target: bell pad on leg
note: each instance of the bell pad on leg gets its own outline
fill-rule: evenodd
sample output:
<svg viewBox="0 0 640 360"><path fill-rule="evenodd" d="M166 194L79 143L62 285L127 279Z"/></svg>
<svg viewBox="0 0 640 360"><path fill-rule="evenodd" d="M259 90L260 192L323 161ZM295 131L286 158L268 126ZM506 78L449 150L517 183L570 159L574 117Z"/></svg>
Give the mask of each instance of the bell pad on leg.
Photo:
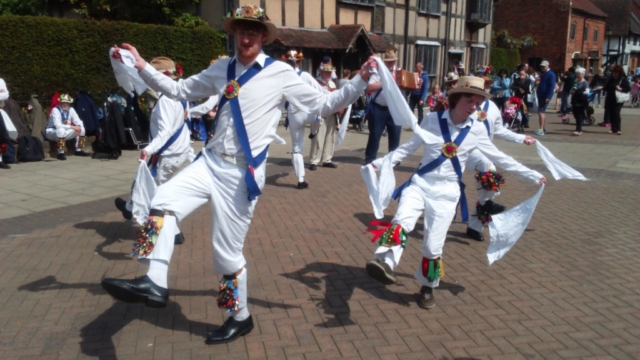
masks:
<svg viewBox="0 0 640 360"><path fill-rule="evenodd" d="M434 282L435 280L445 276L443 262L441 258L432 259L424 258L423 256L422 265L422 273L425 278L430 282Z"/></svg>
<svg viewBox="0 0 640 360"><path fill-rule="evenodd" d="M66 149L66 140L64 139L58 139L57 146L58 150L64 152Z"/></svg>
<svg viewBox="0 0 640 360"><path fill-rule="evenodd" d="M217 300L218 307L224 310L229 313L239 311L239 298L238 281L236 275L224 275L220 282L219 293Z"/></svg>
<svg viewBox="0 0 640 360"><path fill-rule="evenodd" d="M375 243L377 242L379 246L391 247L400 245L403 248L405 248L408 237L406 232L401 225L374 220L370 222L370 223L373 228L368 229L367 231L373 234L372 242ZM379 229L375 227L383 227Z"/></svg>
<svg viewBox="0 0 640 360"><path fill-rule="evenodd" d="M136 233L139 237L138 241L133 245L132 256L138 256L139 258L143 258L149 255L153 251L163 225L164 219L164 211L152 209L147 220Z"/></svg>
<svg viewBox="0 0 640 360"><path fill-rule="evenodd" d="M480 184L484 190L498 192L500 191L500 187L505 186L505 181L502 175L495 171L492 170L484 172L476 172L475 178Z"/></svg>

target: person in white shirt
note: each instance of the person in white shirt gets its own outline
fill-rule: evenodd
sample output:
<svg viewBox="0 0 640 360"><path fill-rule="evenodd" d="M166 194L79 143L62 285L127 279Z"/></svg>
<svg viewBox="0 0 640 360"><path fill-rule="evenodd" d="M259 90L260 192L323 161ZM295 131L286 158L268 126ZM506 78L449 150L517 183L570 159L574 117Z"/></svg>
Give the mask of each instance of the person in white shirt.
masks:
<svg viewBox="0 0 640 360"><path fill-rule="evenodd" d="M504 185L504 180L501 174L498 173L494 164L479 150L475 149L470 154L467 161L467 167L475 171L477 198L476 206L474 211L469 218L469 221L466 233L469 237L477 241L485 241L482 232L484 225L491 221L491 215L496 215L506 210L505 206L494 202L494 198L500 194L500 187ZM500 110L491 100L487 100L480 105L476 114L476 119L485 127L487 134L492 141L494 137L511 142L530 145L535 143L535 139L530 136L526 136L522 134L518 134L504 127Z"/></svg>
<svg viewBox="0 0 640 360"><path fill-rule="evenodd" d="M305 127L307 124L311 125L312 143L313 148L316 135L322 125L322 118L314 114L310 114L304 111L299 110L293 105L287 103L285 107L287 111L287 117L286 124L289 128L292 142L292 162L298 182L297 189L303 189L308 188L308 184L305 180L305 172L303 155ZM292 66L302 81L321 92L328 93L328 90L321 86L310 74L299 69L300 62L304 59L304 55L292 49L285 57L285 61Z"/></svg>
<svg viewBox="0 0 640 360"><path fill-rule="evenodd" d="M332 162L332 157L334 152L336 133L339 117L339 113L334 113L323 116L322 120L316 136L312 137L310 153L310 165L309 170L316 170L320 163L322 167L333 168L337 168L337 165ZM330 63L321 63L319 70L321 75L316 79L322 88L328 92L332 92L338 90L331 77L335 69Z"/></svg>
<svg viewBox="0 0 640 360"><path fill-rule="evenodd" d="M371 163L377 156L381 138L386 129L388 136L388 151L390 152L394 150L399 146L402 127L395 124L387 106L387 101L384 96L380 96L380 92L384 91L379 74L375 74L370 78L367 92L371 95L371 99L367 108L366 112L368 119L369 136L365 151L365 164ZM382 59L389 70L395 78L397 56L395 51L386 51Z"/></svg>
<svg viewBox="0 0 640 360"><path fill-rule="evenodd" d="M417 134L404 144L388 155L392 165L396 165L408 156L414 153L420 146L424 146L424 153L419 168L404 185L394 192L394 198L399 198L398 209L391 223L376 223L385 228L375 231L379 246L375 252L374 259L366 263L366 272L373 278L384 284L392 284L397 281L392 271L399 263L407 238L407 234L412 231L420 215L424 212L424 240L421 250L423 258L418 266L414 276L422 284L417 304L424 309L435 307L433 288L439 286L439 280L443 273L442 256L446 235L460 201L463 215L466 209L466 200L461 189L462 172L470 154L476 149L504 169L515 172L525 179L538 184L546 183L546 179L539 173L524 166L498 150L491 142L484 125L474 119L478 106L491 96L483 90L484 79L474 77L460 77L457 87L448 91L449 110L430 113L421 124L421 128L443 139L442 142L427 143ZM384 159L377 159L370 165L377 169L382 169Z"/></svg>
<svg viewBox="0 0 640 360"><path fill-rule="evenodd" d="M188 126L185 120L186 103L170 99L160 93L159 98L151 113L150 120L150 143L141 151L139 161L148 161L151 172L157 185L165 183L189 160L189 156L192 152ZM181 76L183 71L180 65L166 57L156 57L149 62L153 68L172 79L177 79ZM124 218L128 220L132 219L132 207L131 198L127 201L121 198L115 198L115 207L121 211ZM175 244L181 244L185 241L182 233L178 232L175 236Z"/></svg>
<svg viewBox="0 0 640 360"><path fill-rule="evenodd" d="M0 105L0 169L10 169L11 167L3 161L2 156L7 150L8 146L8 142L12 140L16 140L18 135L17 131L11 131L7 128L7 124L12 124L9 116L2 108Z"/></svg>
<svg viewBox="0 0 640 360"><path fill-rule="evenodd" d="M73 99L67 94L61 94L58 100L61 103L51 111L45 133L47 139L58 143L57 150L57 160L66 160L65 152L66 146L66 140L76 139L75 150L75 156L90 156L82 150L86 140L85 133L85 129L82 121L79 117L76 112L71 106Z"/></svg>
<svg viewBox="0 0 640 360"><path fill-rule="evenodd" d="M261 48L276 37L276 26L268 20L264 10L256 6L244 6L223 20L223 28L236 39L237 55L233 58L220 60L203 71L184 80L173 81L147 64L134 47L128 44L121 45L135 57L135 67L148 85L168 97L178 100L193 100L223 93L224 97L219 107L217 127L214 135L194 162L169 181L158 188L151 204L150 215L134 248L134 254L150 266L147 275L134 280L104 279L101 286L117 299L127 302L142 302L151 307L165 307L168 300L167 278L169 264L174 247L173 235L178 221L211 200L212 212L212 241L214 270L222 276L217 305L231 314L222 327L209 335L205 342L209 344L218 344L232 341L250 332L255 327L247 306L247 272L243 246L257 201L265 182L265 162L268 146L272 141L280 139L276 132L286 100L301 111L313 114L334 112L353 103L364 89L372 68L378 67L373 59L369 59L362 67L360 74L341 90L327 95L304 83L289 65L266 56ZM121 62L119 48L115 47L113 57Z"/></svg>
<svg viewBox="0 0 640 360"><path fill-rule="evenodd" d="M0 107L4 107L4 102L8 99L10 95L8 89L4 80L0 78Z"/></svg>

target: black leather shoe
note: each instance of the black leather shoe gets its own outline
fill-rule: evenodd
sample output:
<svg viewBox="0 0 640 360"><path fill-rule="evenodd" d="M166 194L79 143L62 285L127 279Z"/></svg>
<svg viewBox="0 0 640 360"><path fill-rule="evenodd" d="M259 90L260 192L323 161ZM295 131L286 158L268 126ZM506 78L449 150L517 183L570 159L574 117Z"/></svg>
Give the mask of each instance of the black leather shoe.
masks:
<svg viewBox="0 0 640 360"><path fill-rule="evenodd" d="M132 280L128 280L108 278L104 279L101 283L104 290L117 299L129 303L145 303L147 307L158 308L165 308L168 300L168 289L162 288L154 283L147 275Z"/></svg>
<svg viewBox="0 0 640 360"><path fill-rule="evenodd" d="M175 245L180 245L184 243L185 241L183 234L180 232L179 234L175 235L174 242Z"/></svg>
<svg viewBox="0 0 640 360"><path fill-rule="evenodd" d="M315 138L317 134L313 135L315 134L311 134L307 137L312 140L313 139Z"/></svg>
<svg viewBox="0 0 640 360"><path fill-rule="evenodd" d="M127 220L131 220L132 218L132 212L126 209L126 201L119 197L115 199L115 205L118 210L122 212L123 217Z"/></svg>
<svg viewBox="0 0 640 360"><path fill-rule="evenodd" d="M298 182L297 187L297 189L304 189L308 188L309 184L305 181L302 182Z"/></svg>
<svg viewBox="0 0 640 360"><path fill-rule="evenodd" d="M327 162L329 163L324 163L323 162L322 167L331 168L337 168L337 165L336 164L332 162Z"/></svg>
<svg viewBox="0 0 640 360"><path fill-rule="evenodd" d="M422 286L419 294L418 295L417 302L418 306L424 309L430 309L434 307L435 307L435 301L433 293L433 288L426 286Z"/></svg>
<svg viewBox="0 0 640 360"><path fill-rule="evenodd" d="M91 155L81 150L79 151L75 151L75 156L87 157Z"/></svg>
<svg viewBox="0 0 640 360"><path fill-rule="evenodd" d="M239 337L248 334L254 327L251 314L248 318L242 321L236 321L233 317L229 317L225 322L222 327L209 335L205 341L205 343L211 345L227 343L235 340Z"/></svg>
<svg viewBox="0 0 640 360"><path fill-rule="evenodd" d="M369 276L383 284L387 285L391 285L396 283L396 278L393 273L389 265L383 261L379 259L375 259L367 262L366 267L366 271Z"/></svg>
<svg viewBox="0 0 640 360"><path fill-rule="evenodd" d="M501 213L507 210L507 207L503 205L496 203L492 201L491 207L489 211L490 215L496 215Z"/></svg>
<svg viewBox="0 0 640 360"><path fill-rule="evenodd" d="M57 155L57 159L62 161L66 160L66 157L64 153L58 153Z"/></svg>
<svg viewBox="0 0 640 360"><path fill-rule="evenodd" d="M482 233L475 230L469 227L467 227L467 229L466 234L472 239L480 242L484 241L484 237Z"/></svg>
<svg viewBox="0 0 640 360"><path fill-rule="evenodd" d="M313 164L312 163L309 167L309 170L314 171L317 169L317 165Z"/></svg>
<svg viewBox="0 0 640 360"><path fill-rule="evenodd" d="M11 169L11 167L5 163L4 162L0 162L0 168L3 169Z"/></svg>

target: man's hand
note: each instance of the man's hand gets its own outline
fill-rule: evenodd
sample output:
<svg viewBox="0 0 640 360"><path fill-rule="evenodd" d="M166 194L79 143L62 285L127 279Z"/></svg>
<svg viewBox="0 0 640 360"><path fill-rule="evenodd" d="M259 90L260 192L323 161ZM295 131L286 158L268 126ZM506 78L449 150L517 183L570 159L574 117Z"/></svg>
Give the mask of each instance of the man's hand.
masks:
<svg viewBox="0 0 640 360"><path fill-rule="evenodd" d="M531 136L526 136L524 140L524 144L527 145L531 145L535 143L537 141Z"/></svg>
<svg viewBox="0 0 640 360"><path fill-rule="evenodd" d="M539 185L546 184L547 182L546 178L543 176L538 182L537 184Z"/></svg>
<svg viewBox="0 0 640 360"><path fill-rule="evenodd" d="M545 103L549 103L550 99L545 99Z"/></svg>
<svg viewBox="0 0 640 360"><path fill-rule="evenodd" d="M140 161L146 161L148 157L148 155L147 151L143 149L144 150L141 150L139 158Z"/></svg>
<svg viewBox="0 0 640 360"><path fill-rule="evenodd" d="M425 101L420 100L418 104L419 106L423 106L424 102Z"/></svg>
<svg viewBox="0 0 640 360"><path fill-rule="evenodd" d="M360 73L361 78L365 81L368 81L372 73L369 71L372 69L377 69L377 63L374 58L373 56L370 56L368 60L363 64L361 68Z"/></svg>
<svg viewBox="0 0 640 360"><path fill-rule="evenodd" d="M114 51L112 57L116 60L122 62L122 58L119 51L122 49L129 51L134 57L135 61L135 68L142 71L146 65L146 61L141 57L135 47L127 43L123 43L121 48L114 44Z"/></svg>

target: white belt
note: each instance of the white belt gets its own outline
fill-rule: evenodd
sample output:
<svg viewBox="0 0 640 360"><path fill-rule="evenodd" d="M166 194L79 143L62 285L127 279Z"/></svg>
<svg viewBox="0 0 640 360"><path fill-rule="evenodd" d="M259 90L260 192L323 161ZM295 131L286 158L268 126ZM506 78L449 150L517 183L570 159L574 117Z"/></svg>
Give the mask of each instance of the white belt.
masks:
<svg viewBox="0 0 640 360"><path fill-rule="evenodd" d="M247 166L246 158L243 156L234 156L223 153L217 151L212 149L211 151L225 161L243 168Z"/></svg>

